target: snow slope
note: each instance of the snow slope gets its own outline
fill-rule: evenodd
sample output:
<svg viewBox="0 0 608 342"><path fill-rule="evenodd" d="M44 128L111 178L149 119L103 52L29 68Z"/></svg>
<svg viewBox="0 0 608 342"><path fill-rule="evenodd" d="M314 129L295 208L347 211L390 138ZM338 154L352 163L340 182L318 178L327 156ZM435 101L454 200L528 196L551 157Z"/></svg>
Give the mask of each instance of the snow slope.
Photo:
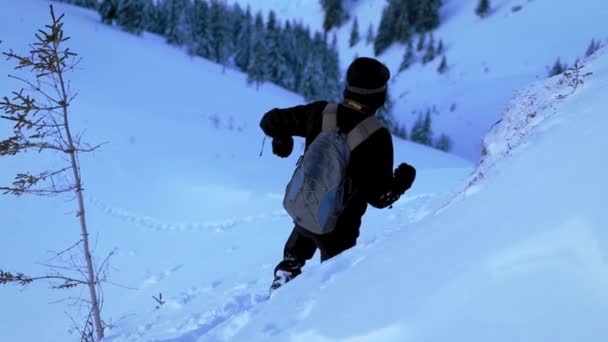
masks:
<svg viewBox="0 0 608 342"><path fill-rule="evenodd" d="M72 107L74 129L86 130L85 139L93 144L107 142L100 151L81 157L90 226L99 263L112 250L110 281L104 288L104 319L115 327L107 340L164 340L193 341L254 304L267 291L275 263L280 259L284 240L292 227L281 207L281 197L299 153L285 160L272 156L267 142L263 157L259 156L263 138L257 122L263 113L272 108L301 104L302 98L269 84L258 90L246 86L244 75L200 59L191 58L152 35L138 37L101 24L96 13L56 2L56 11L65 14L65 30L72 38L69 46L84 59L70 78L79 95ZM78 241L78 226L74 217L75 203L66 199L0 197L0 269L37 275L48 273L47 263L63 265L61 259L53 259L54 251L61 251ZM469 161L407 142L396 142L396 161L408 161L419 169L419 181L410 194L399 202L392 211L369 210L362 233L361 249L387 239L405 224L418 221L446 202L472 169ZM67 341L79 339L66 313L78 319L86 310L68 299L80 294L47 289L43 283L22 289L11 285L0 287L0 329L3 341ZM32 41L35 30L49 22L48 0L1 1L0 50L27 51L26 43ZM42 170L60 165L59 157L34 154L0 159L0 183L9 183L17 172ZM0 82L0 94L8 94L22 85L5 77ZM12 73L13 63L0 62L0 75ZM166 303L158 310L152 297L162 293ZM11 126L0 121L0 137L10 134ZM318 260L307 266L314 270Z"/></svg>
<svg viewBox="0 0 608 342"><path fill-rule="evenodd" d="M608 313L608 232L605 228L606 219L604 198L607 191L605 150L608 146L604 134L608 127L608 118L603 114L608 102L604 95L608 86L608 49L604 48L585 62L585 84L575 90L559 81L564 77L558 77L536 84L521 92L500 123L486 138L488 154L474 176L475 181L455 200L436 214L391 234L390 238L345 253L290 283L268 302L257 306L198 339L204 341L604 341L606 337L605 317ZM533 106L517 105L529 102L531 97L536 98Z"/></svg>
<svg viewBox="0 0 608 342"><path fill-rule="evenodd" d="M433 110L433 126L436 137L441 133L447 133L454 142L454 153L476 162L481 153L481 139L488 129L498 120L503 109L519 89L536 80L546 78L546 68L552 65L558 57L571 66L577 58L582 58L591 39L608 42L604 22L608 14L608 2L601 0L586 0L573 3L567 0L492 0L493 12L488 18L481 19L473 13L479 0L445 0L441 11L442 25L433 33L436 41L443 39L449 70L445 75L438 75L439 58L424 66L419 62L405 72L398 74L398 69L405 50L404 46L395 44L378 58L389 66L395 76L391 85L391 95L395 101L394 115L411 128L419 113L424 112L429 108ZM377 30L386 1L372 0L344 1L351 19L340 28L333 31L337 33L343 70L355 56L373 56L373 46L365 43L365 39L351 49L348 44L353 17L358 19L361 34L364 38L370 24ZM303 21L316 30L322 30L323 16L319 1L243 0L230 0L245 5L250 5L253 10L275 10L280 18ZM521 6L521 10L513 12L513 6Z"/></svg>

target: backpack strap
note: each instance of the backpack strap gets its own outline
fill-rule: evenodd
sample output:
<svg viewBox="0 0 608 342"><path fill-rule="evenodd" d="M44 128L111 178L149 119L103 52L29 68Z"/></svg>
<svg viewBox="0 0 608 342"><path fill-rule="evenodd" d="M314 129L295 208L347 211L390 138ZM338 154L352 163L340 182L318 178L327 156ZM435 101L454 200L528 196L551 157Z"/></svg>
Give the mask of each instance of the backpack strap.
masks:
<svg viewBox="0 0 608 342"><path fill-rule="evenodd" d="M329 131L337 129L337 113L338 105L329 103L329 105L328 103L323 111L322 126L322 131Z"/></svg>
<svg viewBox="0 0 608 342"><path fill-rule="evenodd" d="M347 142L351 150L352 151L368 138L374 133L380 129L384 127L380 121L373 115L368 117L355 126L347 135Z"/></svg>

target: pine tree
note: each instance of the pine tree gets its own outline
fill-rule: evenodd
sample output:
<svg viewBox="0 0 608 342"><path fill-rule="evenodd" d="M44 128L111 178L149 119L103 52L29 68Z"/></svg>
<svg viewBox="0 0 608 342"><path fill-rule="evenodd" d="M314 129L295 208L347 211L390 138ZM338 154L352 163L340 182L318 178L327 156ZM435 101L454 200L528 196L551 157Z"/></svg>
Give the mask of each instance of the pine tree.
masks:
<svg viewBox="0 0 608 342"><path fill-rule="evenodd" d="M321 0L321 4L324 10L325 14L323 25L323 29L327 32L334 27L340 27L345 19L346 19L346 15L342 6L342 0Z"/></svg>
<svg viewBox="0 0 608 342"><path fill-rule="evenodd" d="M188 22L186 18L186 12L189 8L190 1L186 0L165 0L159 4L161 4L161 8L166 14L167 20L164 35L169 44L180 45L186 44L187 38L190 38L190 29L188 26Z"/></svg>
<svg viewBox="0 0 608 342"><path fill-rule="evenodd" d="M410 140L426 145L432 145L432 136L431 121L430 110L427 110L425 116L419 115L412 129L410 136Z"/></svg>
<svg viewBox="0 0 608 342"><path fill-rule="evenodd" d="M313 50L312 41L309 28L297 23L294 30L296 46L294 50L294 55L293 72L295 80L294 87L295 92L302 94L301 90L304 77L304 70L312 50Z"/></svg>
<svg viewBox="0 0 608 342"><path fill-rule="evenodd" d="M377 117L392 134L397 126L394 119L392 111L393 111L394 104L391 98L390 93L387 93L385 102L383 107L379 108L376 114Z"/></svg>
<svg viewBox="0 0 608 342"><path fill-rule="evenodd" d="M375 39L375 36L373 27L371 23L370 24L368 27L368 30L366 36L366 43L369 44L373 43Z"/></svg>
<svg viewBox="0 0 608 342"><path fill-rule="evenodd" d="M601 44L598 40L596 43L595 39L592 39L586 51L585 56L585 57L589 57L590 56L597 51L601 46Z"/></svg>
<svg viewBox="0 0 608 342"><path fill-rule="evenodd" d="M437 55L439 55L443 54L444 50L444 45L442 40L439 40L438 46L436 52Z"/></svg>
<svg viewBox="0 0 608 342"><path fill-rule="evenodd" d="M412 127L410 135L410 140L414 141L415 142L421 143L424 141L426 141L424 129L424 121L422 117L423 116L419 114L417 119Z"/></svg>
<svg viewBox="0 0 608 342"><path fill-rule="evenodd" d="M245 13L243 27L238 38L239 43L235 45L237 48L237 52L235 58L235 63L238 68L243 72L247 72L251 62L253 50L253 42L252 35L253 25L251 12L249 6Z"/></svg>
<svg viewBox="0 0 608 342"><path fill-rule="evenodd" d="M229 15L233 18L231 22L232 24L232 38L231 45L236 49L238 49L241 42L239 39L241 35L241 32L245 29L246 25L246 14L243 10L238 2L235 2L232 7L232 8L228 10Z"/></svg>
<svg viewBox="0 0 608 342"><path fill-rule="evenodd" d="M209 21L210 18L209 13L209 6L205 0L194 0L192 4L191 15L192 24L190 28L191 30L191 37L189 47L189 53L207 59L212 59L213 51L210 39L211 34L211 29Z"/></svg>
<svg viewBox="0 0 608 342"><path fill-rule="evenodd" d="M340 100L342 87L340 81L341 77L340 68L339 57L336 34L334 34L331 45L324 44L323 49L325 51L323 71L324 69L325 80L323 88L326 89L326 95L328 100L336 102Z"/></svg>
<svg viewBox="0 0 608 342"><path fill-rule="evenodd" d="M280 42L280 49L283 53L285 66L287 73L282 81L282 85L288 90L295 91L296 87L296 77L298 60L297 51L297 39L296 30L293 28L291 23L287 21L282 32Z"/></svg>
<svg viewBox="0 0 608 342"><path fill-rule="evenodd" d="M318 62L324 58L324 50L323 52L324 41L323 36L317 31L311 43L311 48L306 60L298 93L302 94L307 99L311 101L321 100L325 98L326 94L326 90L322 89L322 87L325 83L325 77L322 63Z"/></svg>
<svg viewBox="0 0 608 342"><path fill-rule="evenodd" d="M425 33L421 33L419 36L419 39L417 45L417 51L422 51L424 48L426 41L426 35Z"/></svg>
<svg viewBox="0 0 608 342"><path fill-rule="evenodd" d="M480 0L478 5L476 8L475 12L478 16L482 17L486 17L489 13L491 8L489 0Z"/></svg>
<svg viewBox="0 0 608 342"><path fill-rule="evenodd" d="M231 16L227 14L228 10L224 4L219 2L219 0L212 0L209 9L209 16L210 40L212 55L212 60L224 66L225 67L233 49L232 45L231 26L229 21Z"/></svg>
<svg viewBox="0 0 608 342"><path fill-rule="evenodd" d="M267 55L265 62L265 78L274 83L285 87L284 81L289 72L287 69L287 64L281 42L282 40L281 30L278 24L275 13L271 9L266 27L266 33L265 37L266 41Z"/></svg>
<svg viewBox="0 0 608 342"><path fill-rule="evenodd" d="M378 29L378 33L375 39L374 44L374 52L376 56L377 56L386 50L393 42L395 38L395 30L394 32L395 24L397 19L395 15L396 15L394 8L389 4L389 6L385 7L382 15L380 25Z"/></svg>
<svg viewBox="0 0 608 342"><path fill-rule="evenodd" d="M395 9L396 13L395 15L396 17L394 25L395 39L399 42L404 43L411 39L412 31L412 26L409 20L409 11L408 6L400 6Z"/></svg>
<svg viewBox="0 0 608 342"><path fill-rule="evenodd" d="M351 30L349 42L349 46L352 47L356 45L360 40L359 27L358 22L356 16L353 21L353 25Z"/></svg>
<svg viewBox="0 0 608 342"><path fill-rule="evenodd" d="M427 110L423 123L424 141L421 143L431 146L433 141L433 134L431 124L431 114L430 110Z"/></svg>
<svg viewBox="0 0 608 342"><path fill-rule="evenodd" d="M551 77L562 74L567 68L568 67L564 64L563 66L560 60L560 58L557 58L557 59L553 66L549 71L548 76Z"/></svg>
<svg viewBox="0 0 608 342"><path fill-rule="evenodd" d="M435 148L443 151L448 152L451 150L452 146L452 142L450 138L445 134L441 134L439 138L437 140L434 145Z"/></svg>
<svg viewBox="0 0 608 342"><path fill-rule="evenodd" d="M417 32L425 32L433 30L438 27L440 23L439 10L442 4L442 0L419 0L417 10L417 19L415 25Z"/></svg>
<svg viewBox="0 0 608 342"><path fill-rule="evenodd" d="M431 34L429 43L428 43L426 52L422 59L423 64L425 64L431 61L436 57L435 48L435 43L433 35Z"/></svg>
<svg viewBox="0 0 608 342"><path fill-rule="evenodd" d="M140 34L144 30L145 10L146 5L144 0L119 0L118 4L116 20L117 24L125 31L136 34Z"/></svg>
<svg viewBox="0 0 608 342"><path fill-rule="evenodd" d="M74 5L86 8L97 9L98 7L98 5L97 0L75 0L67 1L63 0L62 2L66 2L74 4Z"/></svg>
<svg viewBox="0 0 608 342"><path fill-rule="evenodd" d="M161 35L165 33L167 19L166 14L155 2L154 0L146 0L144 10L144 29L145 31Z"/></svg>
<svg viewBox="0 0 608 342"><path fill-rule="evenodd" d="M118 11L118 0L102 0L99 6L98 11L101 17L102 22L106 24L110 25L116 20Z"/></svg>
<svg viewBox="0 0 608 342"><path fill-rule="evenodd" d="M266 80L265 76L265 63L267 59L266 56L267 51L266 46L264 22L261 12L256 13L254 29L252 32L253 48L252 52L253 52L250 64L248 68L248 82L256 84L256 89Z"/></svg>
<svg viewBox="0 0 608 342"><path fill-rule="evenodd" d="M406 51L403 58L401 63L399 69L400 72L405 70L409 68L413 62L414 60L414 51L412 42L410 40L407 45Z"/></svg>
<svg viewBox="0 0 608 342"><path fill-rule="evenodd" d="M444 74L447 70L448 67L447 62L447 61L445 54L442 58L441 62L438 68L438 72L441 74Z"/></svg>

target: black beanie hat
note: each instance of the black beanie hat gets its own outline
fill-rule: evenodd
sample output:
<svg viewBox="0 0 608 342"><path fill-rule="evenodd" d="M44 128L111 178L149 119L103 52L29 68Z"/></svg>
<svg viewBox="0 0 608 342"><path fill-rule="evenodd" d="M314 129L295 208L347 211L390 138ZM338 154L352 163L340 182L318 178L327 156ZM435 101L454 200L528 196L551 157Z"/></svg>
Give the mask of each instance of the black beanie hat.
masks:
<svg viewBox="0 0 608 342"><path fill-rule="evenodd" d="M370 107L375 110L382 107L386 99L387 89L387 83L390 78L390 71L386 66L374 58L364 57L359 57L352 62L347 70L346 81L346 87L344 91L344 97L350 99L354 100Z"/></svg>

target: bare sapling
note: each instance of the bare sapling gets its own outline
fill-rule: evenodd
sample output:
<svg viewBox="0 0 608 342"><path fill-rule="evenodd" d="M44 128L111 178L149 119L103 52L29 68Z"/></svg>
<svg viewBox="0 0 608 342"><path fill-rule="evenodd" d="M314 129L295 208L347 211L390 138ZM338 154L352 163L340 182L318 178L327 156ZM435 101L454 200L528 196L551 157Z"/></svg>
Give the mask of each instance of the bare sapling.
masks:
<svg viewBox="0 0 608 342"><path fill-rule="evenodd" d="M29 45L29 53L22 55L11 50L2 54L9 60L17 63L15 69L19 76L9 74L9 77L23 84L23 88L0 100L0 118L12 125L12 135L5 139L0 138L0 157L13 157L30 151L42 153L54 153L63 165L58 168L41 172L25 172L17 173L12 184L8 186L0 186L2 194L19 196L27 194L46 196L72 195L76 203L76 217L78 222L80 236L78 242L67 251L79 250L77 263L72 256L72 272L75 276L64 276L58 272L40 277L31 277L21 273L11 273L0 269L0 284L12 283L26 285L38 280L55 281L53 288L69 288L84 286L88 288L87 304L89 313L85 326L82 330L82 340L104 340L104 324L101 318L100 283L102 281L107 258L96 268L91 251L89 231L87 225L82 172L79 160L79 154L95 151L99 146L90 146L82 141L82 133L74 132L70 119L77 114L72 111L71 105L77 94L71 88L66 74L74 70L79 61L77 54L65 46L69 38L64 35L62 16L56 16L52 6L50 12L52 23L35 33L35 42Z"/></svg>

